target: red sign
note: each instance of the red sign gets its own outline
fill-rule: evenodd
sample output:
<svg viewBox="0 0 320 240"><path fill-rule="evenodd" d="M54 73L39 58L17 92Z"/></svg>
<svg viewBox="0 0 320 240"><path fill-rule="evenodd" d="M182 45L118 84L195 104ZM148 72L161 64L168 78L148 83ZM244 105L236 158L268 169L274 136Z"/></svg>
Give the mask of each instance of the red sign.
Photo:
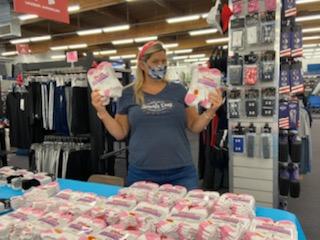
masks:
<svg viewBox="0 0 320 240"><path fill-rule="evenodd" d="M31 53L31 52L30 48L28 44L16 44L16 51L17 51L19 55L26 55Z"/></svg>
<svg viewBox="0 0 320 240"><path fill-rule="evenodd" d="M69 63L73 63L78 61L78 53L77 51L73 51L71 52L67 52L66 57L67 55L67 62Z"/></svg>
<svg viewBox="0 0 320 240"><path fill-rule="evenodd" d="M68 2L68 0L14 0L14 10L17 12L22 13L35 14L43 18L65 23L69 23Z"/></svg>

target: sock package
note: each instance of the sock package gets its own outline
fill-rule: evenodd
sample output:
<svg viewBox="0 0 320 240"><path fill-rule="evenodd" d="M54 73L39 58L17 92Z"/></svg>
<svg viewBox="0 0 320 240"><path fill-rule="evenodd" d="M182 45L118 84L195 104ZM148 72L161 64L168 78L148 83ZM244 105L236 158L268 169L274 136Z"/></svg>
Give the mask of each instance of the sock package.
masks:
<svg viewBox="0 0 320 240"><path fill-rule="evenodd" d="M275 112L276 94L276 89L271 87L272 88L264 88L262 89L261 98L262 98L261 105L261 115L265 117L270 117L274 116Z"/></svg>
<svg viewBox="0 0 320 240"><path fill-rule="evenodd" d="M242 82L243 76L243 58L239 54L235 54L235 55L229 58L228 61L228 78L229 84L236 86L240 86L244 83Z"/></svg>
<svg viewBox="0 0 320 240"><path fill-rule="evenodd" d="M263 128L261 134L261 157L264 159L271 159L273 155L273 141L272 130L267 123Z"/></svg>
<svg viewBox="0 0 320 240"><path fill-rule="evenodd" d="M245 108L246 116L249 117L257 117L258 115L259 107L259 90L257 89L247 89L245 92Z"/></svg>
<svg viewBox="0 0 320 240"><path fill-rule="evenodd" d="M259 44L260 36L260 27L259 23L260 23L259 19L259 15L257 13L255 14L246 16L246 41L248 45L254 45Z"/></svg>
<svg viewBox="0 0 320 240"><path fill-rule="evenodd" d="M266 44L270 44L274 43L275 39L275 12L266 12L262 14L261 19L261 42ZM272 0L268 1L265 2L272 2Z"/></svg>
<svg viewBox="0 0 320 240"><path fill-rule="evenodd" d="M192 79L189 90L185 98L185 103L190 106L197 106L199 103L202 107L207 108L207 109L211 107L211 103L209 100L209 94L216 90L220 84L221 82L222 75L219 69L211 69L207 67L201 66L197 66L194 70L192 75Z"/></svg>
<svg viewBox="0 0 320 240"><path fill-rule="evenodd" d="M239 90L231 90L229 93L229 102L228 100L229 107L228 105L229 118L240 118L241 114L241 91Z"/></svg>
<svg viewBox="0 0 320 240"><path fill-rule="evenodd" d="M244 44L245 28L245 19L243 18L239 18L231 20L231 26L232 30L231 35L231 46L232 50L239 50L244 48Z"/></svg>
<svg viewBox="0 0 320 240"><path fill-rule="evenodd" d="M87 77L92 90L99 90L100 95L106 98L105 105L109 104L110 98L114 98L116 99L121 97L122 95L123 86L122 85L116 76L116 75L112 67L111 63L106 62L102 62L95 68L93 68L88 71Z"/></svg>
<svg viewBox="0 0 320 240"><path fill-rule="evenodd" d="M245 63L243 69L243 81L245 85L254 85L257 83L259 76L259 70L258 55L257 55L253 53L248 54L250 55L245 55L244 59Z"/></svg>

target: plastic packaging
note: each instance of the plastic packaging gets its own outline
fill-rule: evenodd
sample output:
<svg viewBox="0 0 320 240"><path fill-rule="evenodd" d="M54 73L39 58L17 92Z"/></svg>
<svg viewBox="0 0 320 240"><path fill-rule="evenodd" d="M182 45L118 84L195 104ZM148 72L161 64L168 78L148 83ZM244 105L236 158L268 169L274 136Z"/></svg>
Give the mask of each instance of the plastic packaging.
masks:
<svg viewBox="0 0 320 240"><path fill-rule="evenodd" d="M243 81L245 85L251 85L249 86L256 85L259 78L259 65L258 56L252 52L250 54L245 56L244 59L245 59L245 63L243 69L243 77L244 81Z"/></svg>
<svg viewBox="0 0 320 240"><path fill-rule="evenodd" d="M260 75L261 82L272 82L274 81L275 73L275 52L273 51L266 51L261 57L261 71L260 69L261 77Z"/></svg>
<svg viewBox="0 0 320 240"><path fill-rule="evenodd" d="M276 94L276 89L272 87L268 88L264 88L262 89L261 98L261 115L264 117L273 117L275 113Z"/></svg>
<svg viewBox="0 0 320 240"><path fill-rule="evenodd" d="M237 126L233 128L232 133L232 137L233 147L232 145L233 152L234 154L239 155L241 156L245 154L245 145L246 147L245 138L245 133L244 129L239 122Z"/></svg>
<svg viewBox="0 0 320 240"><path fill-rule="evenodd" d="M235 119L240 118L241 114L241 91L239 90L231 90L229 94L228 108L229 118Z"/></svg>
<svg viewBox="0 0 320 240"><path fill-rule="evenodd" d="M264 159L272 159L273 155L273 141L272 130L267 124L262 128L261 135L261 157Z"/></svg>
<svg viewBox="0 0 320 240"><path fill-rule="evenodd" d="M231 49L234 50L240 50L244 48L245 24L245 19L243 18L236 18L238 19L231 20Z"/></svg>
<svg viewBox="0 0 320 240"><path fill-rule="evenodd" d="M246 37L247 41L246 41L249 46L259 44L260 42L260 25L259 16L256 12L256 14L246 16Z"/></svg>
<svg viewBox="0 0 320 240"><path fill-rule="evenodd" d="M259 108L259 90L257 89L247 89L245 92L245 108L246 116L249 117L256 117L258 116Z"/></svg>
<svg viewBox="0 0 320 240"><path fill-rule="evenodd" d="M244 83L242 82L243 76L243 58L236 53L236 54L228 59L228 80L229 84L236 86L240 86Z"/></svg>

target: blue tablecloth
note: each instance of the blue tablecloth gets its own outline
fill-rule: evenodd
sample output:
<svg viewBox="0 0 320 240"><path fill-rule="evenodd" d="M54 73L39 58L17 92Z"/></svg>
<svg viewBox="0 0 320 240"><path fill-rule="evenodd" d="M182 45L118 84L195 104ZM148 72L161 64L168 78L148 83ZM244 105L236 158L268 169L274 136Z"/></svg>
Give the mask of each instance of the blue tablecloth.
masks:
<svg viewBox="0 0 320 240"><path fill-rule="evenodd" d="M61 189L71 189L75 191L87 192L91 192L96 194L102 196L108 197L117 194L120 187L94 183L76 181L72 180L60 179L58 180ZM298 233L298 240L306 240L306 238L300 223L295 215L286 211L276 209L257 207L256 210L256 215L260 217L269 217L275 221L284 220L289 220L295 223L297 227ZM7 187L0 187L0 198L9 198L13 196L21 195L22 191L17 190L13 190Z"/></svg>

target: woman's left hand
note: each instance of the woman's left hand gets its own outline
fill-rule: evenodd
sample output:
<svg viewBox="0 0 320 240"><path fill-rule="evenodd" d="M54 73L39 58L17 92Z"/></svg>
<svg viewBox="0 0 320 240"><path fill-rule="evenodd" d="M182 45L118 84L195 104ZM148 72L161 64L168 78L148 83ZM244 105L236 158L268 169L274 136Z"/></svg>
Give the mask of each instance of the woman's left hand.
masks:
<svg viewBox="0 0 320 240"><path fill-rule="evenodd" d="M221 89L216 89L216 90L210 93L209 94L208 99L209 97L209 101L211 104L211 106L207 111L213 114L219 109L223 102L222 93Z"/></svg>

